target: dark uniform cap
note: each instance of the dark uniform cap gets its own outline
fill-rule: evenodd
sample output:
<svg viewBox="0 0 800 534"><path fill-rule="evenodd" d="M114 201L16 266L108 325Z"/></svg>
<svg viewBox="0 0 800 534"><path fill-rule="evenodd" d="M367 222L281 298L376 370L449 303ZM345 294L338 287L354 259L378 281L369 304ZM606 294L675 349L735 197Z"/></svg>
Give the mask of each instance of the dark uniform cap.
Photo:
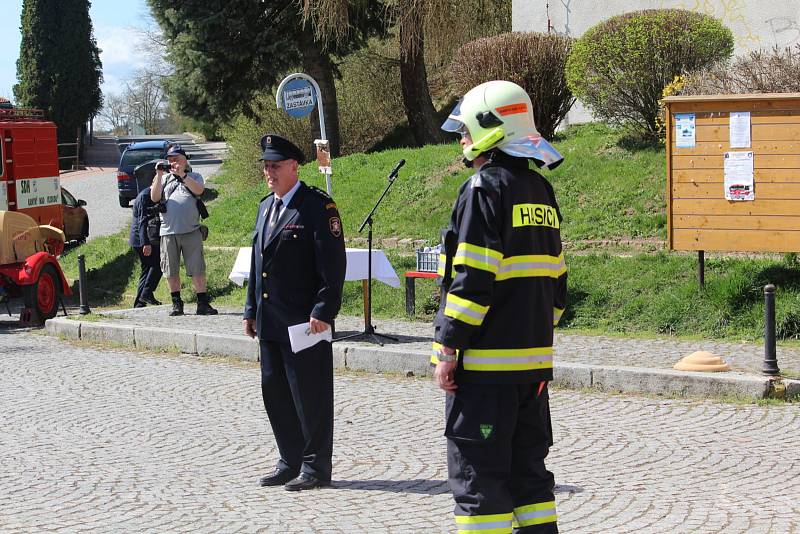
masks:
<svg viewBox="0 0 800 534"><path fill-rule="evenodd" d="M303 152L289 140L276 134L265 134L260 141L260 145L263 152L262 156L259 160L268 161L280 161L288 159L294 159L303 164L305 158Z"/></svg>
<svg viewBox="0 0 800 534"><path fill-rule="evenodd" d="M182 147L178 144L174 144L169 146L168 151L167 149L166 157L181 155L187 157L186 153Z"/></svg>

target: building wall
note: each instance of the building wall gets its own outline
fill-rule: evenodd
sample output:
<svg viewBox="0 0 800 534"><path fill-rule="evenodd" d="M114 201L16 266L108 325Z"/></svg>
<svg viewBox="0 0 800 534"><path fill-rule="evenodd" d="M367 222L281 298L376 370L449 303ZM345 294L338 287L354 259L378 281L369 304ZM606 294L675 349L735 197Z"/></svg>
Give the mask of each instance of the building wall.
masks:
<svg viewBox="0 0 800 534"><path fill-rule="evenodd" d="M552 32L578 37L591 27L608 18L627 12L645 9L680 8L709 14L719 19L733 31L735 40L735 54L739 55L753 50L797 45L800 41L800 0L592 0L512 0L512 31L529 31L546 32L548 28L548 13ZM584 122L592 118L578 102L567 118L567 123Z"/></svg>

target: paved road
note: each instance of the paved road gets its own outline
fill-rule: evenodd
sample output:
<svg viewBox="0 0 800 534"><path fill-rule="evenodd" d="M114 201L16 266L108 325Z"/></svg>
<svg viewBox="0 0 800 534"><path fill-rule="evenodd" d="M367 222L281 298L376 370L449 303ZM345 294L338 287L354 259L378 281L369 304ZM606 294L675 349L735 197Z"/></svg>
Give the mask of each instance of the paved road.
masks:
<svg viewBox="0 0 800 534"><path fill-rule="evenodd" d="M66 532L451 532L451 501L445 485L444 444L442 436L442 395L428 381L367 375L337 375L334 488L294 494L278 488L258 488L254 481L273 466L275 450L259 398L259 375L255 366L169 355L160 356L71 346L50 338L15 332L0 324L0 533ZM550 461L558 482L557 495L562 531L580 533L615 532L720 532L775 533L800 532L800 460L800 412L797 405L761 407L558 391L553 396L556 442Z"/></svg>

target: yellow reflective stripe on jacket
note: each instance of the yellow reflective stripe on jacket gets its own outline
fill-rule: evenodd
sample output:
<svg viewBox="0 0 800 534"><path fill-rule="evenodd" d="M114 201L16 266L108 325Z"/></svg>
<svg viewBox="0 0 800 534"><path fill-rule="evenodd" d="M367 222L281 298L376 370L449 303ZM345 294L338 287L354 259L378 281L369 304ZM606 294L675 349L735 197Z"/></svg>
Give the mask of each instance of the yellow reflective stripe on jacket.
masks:
<svg viewBox="0 0 800 534"><path fill-rule="evenodd" d="M437 267L437 275L443 278L445 273L446 259L446 255L442 253L439 255L439 259ZM454 278L456 274L454 267L454 265L451 265L451 278Z"/></svg>
<svg viewBox="0 0 800 534"><path fill-rule="evenodd" d="M549 501L547 502L539 503L518 507L514 509L514 527L524 527L548 523L557 521L556 505L555 501Z"/></svg>
<svg viewBox="0 0 800 534"><path fill-rule="evenodd" d="M490 272L493 274L497 273L503 258L503 254L490 248L482 247L463 242L459 244L453 260L453 265L465 265Z"/></svg>
<svg viewBox="0 0 800 534"><path fill-rule="evenodd" d="M502 514L481 515L473 516L464 516L456 515L455 518L459 534L510 534L512 531L512 521L513 517L512 513L506 513Z"/></svg>
<svg viewBox="0 0 800 534"><path fill-rule="evenodd" d="M559 256L543 255L527 255L506 257L502 261L496 276L496 281L505 280L513 278L528 277L548 277L557 278L567 272L563 252Z"/></svg>
<svg viewBox="0 0 800 534"><path fill-rule="evenodd" d="M446 299L446 306L444 311L444 315L461 321L474 326L480 326L489 310L489 306L482 306L467 299L462 298L448 292Z"/></svg>
<svg viewBox="0 0 800 534"><path fill-rule="evenodd" d="M437 358L438 351L442 346L440 343L434 342L432 344L432 351L430 360L431 364L436 365L439 363L438 356Z"/></svg>
<svg viewBox="0 0 800 534"><path fill-rule="evenodd" d="M482 371L521 371L526 370L549 369L553 368L553 352L552 347L534 347L532 348L497 349L468 349L464 351L463 364L465 370Z"/></svg>
<svg viewBox="0 0 800 534"><path fill-rule="evenodd" d="M565 310L560 308L554 307L553 310L553 325L556 326L559 322L562 315Z"/></svg>

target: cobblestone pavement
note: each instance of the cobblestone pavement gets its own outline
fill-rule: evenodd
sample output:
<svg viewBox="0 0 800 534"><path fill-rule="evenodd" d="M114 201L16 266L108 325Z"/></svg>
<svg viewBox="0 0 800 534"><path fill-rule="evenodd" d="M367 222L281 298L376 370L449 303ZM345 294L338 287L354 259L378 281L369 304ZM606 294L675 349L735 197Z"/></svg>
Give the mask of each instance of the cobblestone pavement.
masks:
<svg viewBox="0 0 800 534"><path fill-rule="evenodd" d="M154 355L70 345L51 338L0 328L0 533L73 532L408 532L452 532L442 429L443 394L423 379L346 374L336 376L336 425L333 487L298 494L255 485L258 477L272 469L276 452L259 396L259 374L255 365L171 355ZM552 396L556 443L548 464L556 475L561 530L569 533L685 532L800 533L800 459L800 412L797 405L754 406L556 391Z"/></svg>
<svg viewBox="0 0 800 534"><path fill-rule="evenodd" d="M760 374L764 356L764 345L741 343L727 343L712 341L690 341L665 338L659 339L632 339L562 333L558 332L555 339L556 362L561 361L615 367L635 367L669 369L684 356L698 350L706 350L722 356L731 366L733 371ZM210 317L189 315L178 318L165 317L169 308L163 307L123 310L107 314L106 318L136 326L174 327L181 329L232 334L241 334L241 308L221 310L223 315ZM429 323L378 319L372 320L378 332L400 337L398 343L387 341L386 347L399 345L410 351L430 351L432 327ZM777 353L779 367L784 371L800 372L800 350L778 346ZM363 318L353 317L339 317L336 323L337 332L342 334L363 331ZM357 344L367 346L366 342L353 342Z"/></svg>

